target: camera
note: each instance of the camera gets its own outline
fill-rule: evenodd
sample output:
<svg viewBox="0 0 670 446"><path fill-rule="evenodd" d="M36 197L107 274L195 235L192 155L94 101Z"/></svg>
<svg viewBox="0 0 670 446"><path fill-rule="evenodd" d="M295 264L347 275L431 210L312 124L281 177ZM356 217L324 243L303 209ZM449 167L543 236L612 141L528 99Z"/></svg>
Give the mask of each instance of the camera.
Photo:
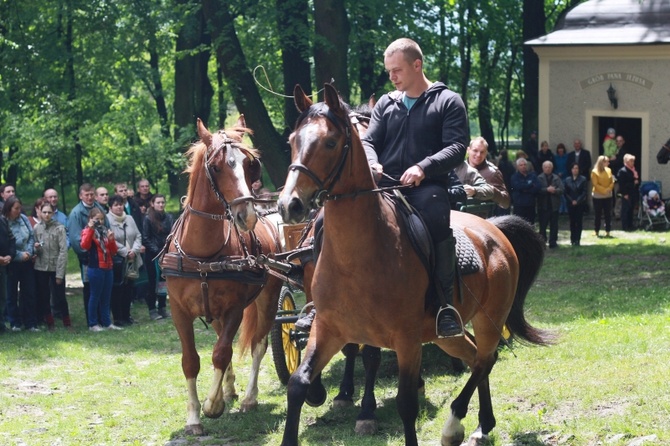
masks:
<svg viewBox="0 0 670 446"><path fill-rule="evenodd" d="M99 221L97 219L94 223L95 227L99 227L103 224Z"/></svg>

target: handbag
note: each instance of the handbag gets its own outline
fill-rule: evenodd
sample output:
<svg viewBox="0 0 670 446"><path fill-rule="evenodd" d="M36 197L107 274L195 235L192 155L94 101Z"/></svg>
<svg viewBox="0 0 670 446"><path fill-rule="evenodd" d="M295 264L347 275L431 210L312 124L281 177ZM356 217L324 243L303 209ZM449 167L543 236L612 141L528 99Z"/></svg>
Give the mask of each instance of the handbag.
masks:
<svg viewBox="0 0 670 446"><path fill-rule="evenodd" d="M126 258L118 254L113 256L113 286L119 286L125 284L125 278L126 274L127 264Z"/></svg>
<svg viewBox="0 0 670 446"><path fill-rule="evenodd" d="M135 259L134 261L128 261L126 265L125 276L126 280L131 280L133 281L139 278L139 268L138 263Z"/></svg>

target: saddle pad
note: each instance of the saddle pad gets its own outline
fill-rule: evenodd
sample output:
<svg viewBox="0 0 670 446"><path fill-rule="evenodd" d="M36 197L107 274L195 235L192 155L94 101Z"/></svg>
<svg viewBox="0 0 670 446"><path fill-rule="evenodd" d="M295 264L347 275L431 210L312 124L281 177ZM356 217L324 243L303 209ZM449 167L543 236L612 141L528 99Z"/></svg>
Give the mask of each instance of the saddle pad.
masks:
<svg viewBox="0 0 670 446"><path fill-rule="evenodd" d="M461 229L454 228L453 233L456 240L456 249L457 265L461 275L466 275L475 273L481 270L483 267L481 259L476 250L472 242Z"/></svg>

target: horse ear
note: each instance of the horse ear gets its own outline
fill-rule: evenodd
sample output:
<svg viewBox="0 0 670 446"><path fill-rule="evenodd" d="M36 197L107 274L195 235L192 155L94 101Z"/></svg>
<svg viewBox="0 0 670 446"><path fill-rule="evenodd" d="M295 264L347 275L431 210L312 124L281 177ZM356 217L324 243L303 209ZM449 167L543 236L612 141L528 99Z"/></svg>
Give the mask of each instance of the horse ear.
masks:
<svg viewBox="0 0 670 446"><path fill-rule="evenodd" d="M210 146L212 143L212 135L206 127L200 118L197 118L197 128L198 134L201 140L206 146Z"/></svg>
<svg viewBox="0 0 670 446"><path fill-rule="evenodd" d="M340 111L341 105L340 98L338 93L336 89L330 84L325 84L324 89L324 96L325 102L328 106L331 109L335 112Z"/></svg>
<svg viewBox="0 0 670 446"><path fill-rule="evenodd" d="M375 94L372 94L369 98L368 105L372 110L376 104L376 99Z"/></svg>
<svg viewBox="0 0 670 446"><path fill-rule="evenodd" d="M308 98L299 84L296 84L294 91L294 101L298 111L302 113L306 110L314 103Z"/></svg>
<svg viewBox="0 0 670 446"><path fill-rule="evenodd" d="M240 114L240 115L236 123L236 126L246 128L246 121L243 114Z"/></svg>

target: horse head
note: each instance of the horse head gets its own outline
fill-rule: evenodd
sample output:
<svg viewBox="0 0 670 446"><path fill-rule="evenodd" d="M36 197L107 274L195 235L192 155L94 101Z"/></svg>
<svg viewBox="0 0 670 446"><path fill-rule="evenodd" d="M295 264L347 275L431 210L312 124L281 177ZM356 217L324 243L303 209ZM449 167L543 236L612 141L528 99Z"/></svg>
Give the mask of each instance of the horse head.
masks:
<svg viewBox="0 0 670 446"><path fill-rule="evenodd" d="M670 140L669 138L663 146L662 146L657 155L657 160L659 164L667 164L670 159Z"/></svg>
<svg viewBox="0 0 670 446"><path fill-rule="evenodd" d="M190 173L189 190L185 204L197 213L216 220L229 219L242 231L253 230L257 221L257 216L254 209L251 192L251 183L260 177L260 164L257 151L243 144L243 136L252 132L245 126L244 116L240 116L234 128L211 133L200 119L197 119L197 129L200 141L192 146L188 153L192 161L186 171ZM220 213L222 206L224 213Z"/></svg>
<svg viewBox="0 0 670 446"><path fill-rule="evenodd" d="M295 104L301 114L298 118L295 128L289 138L293 162L289 167L289 171L284 188L278 200L278 208L285 222L295 223L304 221L311 210L320 207L337 184L352 144L352 134L353 130L348 114L348 107L341 100L335 88L327 83L324 89L324 102L315 104L308 98L300 86L296 85L294 92Z"/></svg>

